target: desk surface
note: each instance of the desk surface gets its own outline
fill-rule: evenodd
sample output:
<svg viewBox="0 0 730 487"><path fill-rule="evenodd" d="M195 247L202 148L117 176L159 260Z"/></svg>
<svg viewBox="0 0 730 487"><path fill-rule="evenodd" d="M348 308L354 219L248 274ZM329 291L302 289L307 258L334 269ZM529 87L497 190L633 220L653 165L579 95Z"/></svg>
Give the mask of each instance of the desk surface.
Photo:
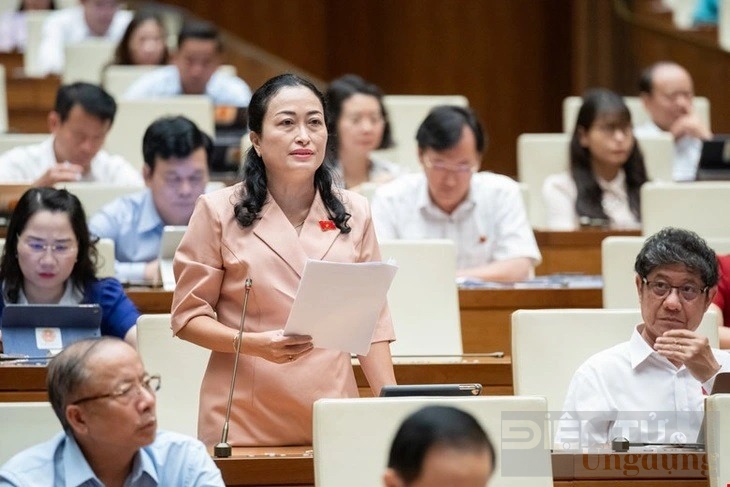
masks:
<svg viewBox="0 0 730 487"><path fill-rule="evenodd" d="M553 476L556 486L628 487L638 485L649 487L673 485L680 487L708 487L706 456L703 452L663 452L659 453L616 453L596 454L552 453ZM314 485L313 454L311 446L300 447L258 448L234 448L232 458L214 460L221 470L225 483L230 486L247 485Z"/></svg>
<svg viewBox="0 0 730 487"><path fill-rule="evenodd" d="M483 387L483 395L509 395L513 394L511 363L510 357L499 358L471 356L460 357L423 357L403 359L395 358L394 368L397 381L403 384L458 383L480 383ZM0 369L0 402L19 401L46 401L46 367L31 365L2 365ZM357 383L363 396L370 395L369 386L359 364L355 359L353 367Z"/></svg>

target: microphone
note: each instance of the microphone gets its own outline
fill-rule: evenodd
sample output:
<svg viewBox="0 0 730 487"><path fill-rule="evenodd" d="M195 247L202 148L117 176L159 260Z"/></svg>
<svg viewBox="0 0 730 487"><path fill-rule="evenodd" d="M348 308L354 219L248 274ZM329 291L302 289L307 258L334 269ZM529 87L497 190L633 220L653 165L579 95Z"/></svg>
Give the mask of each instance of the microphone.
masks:
<svg viewBox="0 0 730 487"><path fill-rule="evenodd" d="M657 446L677 448L697 449L705 447L704 445L697 443L673 442L666 442L662 443L658 442L631 442L625 438L615 438L611 441L612 451L617 452L628 452L630 447L638 447Z"/></svg>
<svg viewBox="0 0 730 487"><path fill-rule="evenodd" d="M221 437L221 441L214 448L214 456L217 458L229 458L232 454L232 449L229 443L227 442L229 429L229 424L233 394L237 372L237 366L240 354L240 350L247 306L250 290L252 286L252 278L247 278L245 282L245 294L243 306L236 343L236 355L234 361L233 373L230 387L224 424Z"/></svg>

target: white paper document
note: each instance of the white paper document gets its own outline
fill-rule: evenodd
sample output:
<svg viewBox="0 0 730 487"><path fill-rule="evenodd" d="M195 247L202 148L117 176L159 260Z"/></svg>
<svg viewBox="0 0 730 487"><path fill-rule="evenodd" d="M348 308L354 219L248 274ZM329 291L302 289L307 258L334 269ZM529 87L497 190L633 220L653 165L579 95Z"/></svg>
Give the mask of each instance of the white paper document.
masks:
<svg viewBox="0 0 730 487"><path fill-rule="evenodd" d="M314 347L333 349L364 355L368 353L377 319L385 304L388 290L397 270L397 265L380 262L354 263L341 263L312 260L307 260L294 303L284 330L284 335L312 335Z"/></svg>

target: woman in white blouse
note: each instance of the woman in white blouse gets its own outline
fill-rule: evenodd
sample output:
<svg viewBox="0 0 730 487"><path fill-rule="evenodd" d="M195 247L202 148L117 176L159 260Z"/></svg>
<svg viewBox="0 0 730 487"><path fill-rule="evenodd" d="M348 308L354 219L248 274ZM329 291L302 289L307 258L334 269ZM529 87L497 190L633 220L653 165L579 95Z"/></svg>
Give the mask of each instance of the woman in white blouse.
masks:
<svg viewBox="0 0 730 487"><path fill-rule="evenodd" d="M621 96L607 89L595 89L587 92L580 109L570 145L570 171L549 176L545 181L542 189L547 215L547 227L551 230L576 230L581 227L598 226L616 229L640 229L640 187L647 179L642 155L632 131L631 115Z"/></svg>
<svg viewBox="0 0 730 487"><path fill-rule="evenodd" d="M326 93L328 117L328 149L333 153L334 167L338 177L335 182L338 186L355 190L361 189L366 183L384 183L399 175L400 169L397 165L389 161L373 157L372 151L393 147L393 142L387 112L383 103L383 94L379 87L354 74L347 74L331 82Z"/></svg>

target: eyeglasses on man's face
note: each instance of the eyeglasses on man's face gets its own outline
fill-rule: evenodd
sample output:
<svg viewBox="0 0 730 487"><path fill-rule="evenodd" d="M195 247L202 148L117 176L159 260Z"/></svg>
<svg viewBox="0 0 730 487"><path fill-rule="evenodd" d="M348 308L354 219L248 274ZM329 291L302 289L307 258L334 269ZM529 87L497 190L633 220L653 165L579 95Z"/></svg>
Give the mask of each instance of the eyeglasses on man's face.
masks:
<svg viewBox="0 0 730 487"><path fill-rule="evenodd" d="M51 243L47 243L41 240L30 238L21 239L21 242L25 247L31 253L37 256L41 256L45 254L50 250L52 255L59 257L66 257L74 254L77 249L76 243L72 241L63 241Z"/></svg>
<svg viewBox="0 0 730 487"><path fill-rule="evenodd" d="M74 401L71 405L76 405L100 399L107 398L125 403L129 403L134 398L140 395L143 389L150 393L155 393L161 388L161 375L146 375L140 380L130 382L126 382L122 384L114 391L110 393L91 396Z"/></svg>
<svg viewBox="0 0 730 487"><path fill-rule="evenodd" d="M450 164L443 161L431 159L432 158L423 157L423 163L425 168L441 174L453 174L460 176L470 175L477 172L478 168L478 163L474 162L470 163Z"/></svg>
<svg viewBox="0 0 730 487"><path fill-rule="evenodd" d="M661 280L649 281L645 278L641 278L643 282L654 295L659 298L664 298L668 296L674 288L677 290L679 296L685 301L691 301L695 299L700 295L706 293L709 288L706 286L702 288L694 284L685 284L678 286L673 286L666 282Z"/></svg>

